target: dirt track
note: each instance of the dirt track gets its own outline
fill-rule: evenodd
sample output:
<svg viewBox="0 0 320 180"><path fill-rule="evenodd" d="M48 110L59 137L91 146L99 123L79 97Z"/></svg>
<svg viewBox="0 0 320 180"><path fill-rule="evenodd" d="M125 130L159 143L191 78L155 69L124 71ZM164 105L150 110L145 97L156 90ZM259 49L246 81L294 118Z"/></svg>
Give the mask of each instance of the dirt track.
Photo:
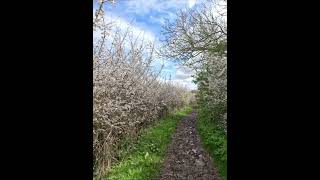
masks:
<svg viewBox="0 0 320 180"><path fill-rule="evenodd" d="M163 165L160 175L157 179L166 180L220 180L214 167L211 159L208 153L204 150L200 141L200 138L196 130L196 113L193 112L181 120L178 126L175 134L173 135L171 144L169 146L166 153L166 158Z"/></svg>

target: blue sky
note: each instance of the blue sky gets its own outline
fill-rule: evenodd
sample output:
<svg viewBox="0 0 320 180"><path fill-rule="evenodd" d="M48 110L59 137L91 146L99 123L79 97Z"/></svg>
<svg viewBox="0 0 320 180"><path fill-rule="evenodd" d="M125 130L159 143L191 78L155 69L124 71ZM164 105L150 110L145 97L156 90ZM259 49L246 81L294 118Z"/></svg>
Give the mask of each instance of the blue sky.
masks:
<svg viewBox="0 0 320 180"><path fill-rule="evenodd" d="M119 27L124 29L130 26L131 29L133 29L133 33L137 35L142 32L144 34L144 38L148 40L155 41L156 44L160 45L160 39L162 38L161 31L161 27L165 20L166 19L173 21L175 18L175 14L180 10L191 8L194 8L205 0L115 0L116 3L112 4L108 3L105 4L105 16L107 20L116 20ZM191 89L195 89L196 85L192 83L193 78L190 76L195 73L188 68L179 66L171 61L167 60L156 60L154 64L155 68L159 67L162 63L164 66L162 77L167 76L167 78L171 75L172 81L179 83L188 87ZM95 10L98 4L94 4L94 8Z"/></svg>

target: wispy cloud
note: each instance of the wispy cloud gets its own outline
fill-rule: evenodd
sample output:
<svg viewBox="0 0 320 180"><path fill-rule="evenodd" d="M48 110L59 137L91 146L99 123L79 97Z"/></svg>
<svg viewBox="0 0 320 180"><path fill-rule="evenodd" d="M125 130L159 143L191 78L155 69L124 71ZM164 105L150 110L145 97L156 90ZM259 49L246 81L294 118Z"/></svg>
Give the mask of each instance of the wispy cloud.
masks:
<svg viewBox="0 0 320 180"><path fill-rule="evenodd" d="M133 1L126 1L126 5L128 9L125 11L129 12L133 12L137 14L142 15L148 14L152 12L165 13L174 9L179 9L184 7L187 6L188 1L184 0L146 0L135 0Z"/></svg>
<svg viewBox="0 0 320 180"><path fill-rule="evenodd" d="M175 63L168 61L164 61L164 67L162 71L162 73L159 79L159 80L164 81L168 81L170 80L172 84L180 85L186 87L191 90L197 89L196 83L195 85L193 82L194 78L190 76L195 75L195 71L187 67L179 65Z"/></svg>
<svg viewBox="0 0 320 180"><path fill-rule="evenodd" d="M117 30L119 30L122 32L124 32L128 30L134 37L138 37L142 39L142 38L148 41L150 41L152 42L156 40L154 33L144 28L140 27L133 23L126 20L126 19L119 17L114 16L107 14L105 17L106 22L112 22L112 26L117 27Z"/></svg>
<svg viewBox="0 0 320 180"><path fill-rule="evenodd" d="M172 80L173 82L181 84L189 88L190 89L196 89L196 85L192 82L194 79L193 77L190 77L195 74L195 71L189 68L184 66L176 65L176 71L174 75Z"/></svg>
<svg viewBox="0 0 320 180"><path fill-rule="evenodd" d="M178 67L175 75L175 79L183 79L181 80L189 78L195 73L189 68L185 67Z"/></svg>
<svg viewBox="0 0 320 180"><path fill-rule="evenodd" d="M164 25L165 21L165 18L164 18L160 16L149 15L151 16L149 16L150 22L157 24L159 24Z"/></svg>
<svg viewBox="0 0 320 180"><path fill-rule="evenodd" d="M125 1L124 7L125 6L126 7L124 11L128 14L132 14L136 16L149 16L150 18L149 20L154 23L155 22L161 25L164 23L165 19L173 20L175 17L175 13L183 9L191 8L197 4L198 3L200 3L204 0L134 0L130 1Z"/></svg>
<svg viewBox="0 0 320 180"><path fill-rule="evenodd" d="M196 4L196 0L188 0L189 9L190 8L191 8Z"/></svg>

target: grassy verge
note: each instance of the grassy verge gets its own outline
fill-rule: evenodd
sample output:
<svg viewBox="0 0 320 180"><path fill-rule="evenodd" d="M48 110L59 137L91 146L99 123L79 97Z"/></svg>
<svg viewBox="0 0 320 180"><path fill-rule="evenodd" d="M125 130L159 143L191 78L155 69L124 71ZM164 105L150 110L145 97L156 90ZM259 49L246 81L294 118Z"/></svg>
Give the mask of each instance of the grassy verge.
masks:
<svg viewBox="0 0 320 180"><path fill-rule="evenodd" d="M151 179L158 175L160 168L162 162L163 162L167 146L170 142L170 137L174 132L178 122L181 118L185 116L193 110L189 107L185 107L180 111L161 120L158 123L151 127L144 129L141 133L137 142L131 142L129 141L125 142L120 157L120 162L111 168L107 178L109 180L134 180L146 180Z"/></svg>
<svg viewBox="0 0 320 180"><path fill-rule="evenodd" d="M213 159L215 164L218 169L219 175L225 180L227 179L227 140L226 136L221 130L217 128L213 122L209 119L208 111L203 110L199 110L198 115L197 127L203 143L205 147L206 148Z"/></svg>

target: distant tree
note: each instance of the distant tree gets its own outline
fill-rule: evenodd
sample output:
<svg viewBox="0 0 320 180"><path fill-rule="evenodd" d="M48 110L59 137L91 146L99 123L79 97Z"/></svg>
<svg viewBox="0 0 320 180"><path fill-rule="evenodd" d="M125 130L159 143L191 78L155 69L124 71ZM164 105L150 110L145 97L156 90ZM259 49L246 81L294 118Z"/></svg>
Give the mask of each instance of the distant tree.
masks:
<svg viewBox="0 0 320 180"><path fill-rule="evenodd" d="M164 38L162 42L164 43L162 50L160 53L163 56L167 58L174 59L179 62L192 67L201 64L206 60L201 55L207 54L222 55L226 55L227 41L227 25L224 19L226 15L225 13L221 13L221 15L214 10L218 7L224 6L218 4L216 1L209 1L200 8L195 10L181 11L177 14L177 19L173 22L167 21L163 27L163 32Z"/></svg>
<svg viewBox="0 0 320 180"><path fill-rule="evenodd" d="M207 0L200 8L193 10L184 10L177 13L177 19L173 22L167 21L163 27L163 31L164 39L162 40L163 46L160 52L160 55L166 58L171 59L192 68L196 71L195 80L194 82L198 84L198 90L197 94L198 102L205 109L209 109L210 117L220 126L226 131L226 120L225 116L227 109L227 43L226 0Z"/></svg>

